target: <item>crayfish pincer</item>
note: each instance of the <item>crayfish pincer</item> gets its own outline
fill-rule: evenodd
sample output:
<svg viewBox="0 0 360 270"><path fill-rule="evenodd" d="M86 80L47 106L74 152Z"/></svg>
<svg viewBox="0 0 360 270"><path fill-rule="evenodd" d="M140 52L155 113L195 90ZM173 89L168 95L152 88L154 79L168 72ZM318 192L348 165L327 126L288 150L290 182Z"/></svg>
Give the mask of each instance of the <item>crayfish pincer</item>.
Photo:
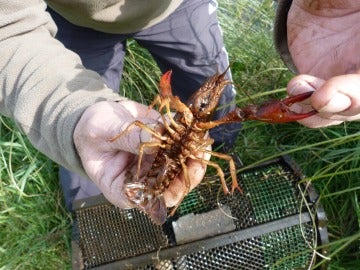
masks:
<svg viewBox="0 0 360 270"><path fill-rule="evenodd" d="M237 181L235 164L231 156L221 153L211 151L207 148L213 143L212 139L207 137L208 130L225 123L234 122L240 122L248 120L256 120L273 123L282 123L300 120L315 114L316 110L301 114L291 111L289 107L293 104L306 99L311 96L312 92L306 93L281 100L268 101L259 105L250 105L244 108L237 108L218 120L211 120L218 104L221 95L226 85L232 83L226 77L226 72L218 73L211 77L184 104L178 97L173 95L171 87L171 71L164 73L159 84L160 92L149 107L156 107L161 114L165 132L160 134L140 122L135 122L128 127L135 125L143 128L157 137L160 141L156 145L159 149L149 170L144 177L139 175L144 149L155 145L143 143L139 149L139 156L136 174L128 173L128 178L122 189L133 206L148 214L156 224L163 224L167 217L167 210L163 194L178 174L183 172L186 189L183 193L180 200L170 213L172 216L181 202L190 190L190 181L186 164L188 159L199 160L203 163L216 168L224 193L232 193L237 189L241 191ZM199 151L227 160L229 164L229 168L232 181L231 191L228 189L222 169L217 163L196 157ZM113 141L120 137L122 133L109 140Z"/></svg>

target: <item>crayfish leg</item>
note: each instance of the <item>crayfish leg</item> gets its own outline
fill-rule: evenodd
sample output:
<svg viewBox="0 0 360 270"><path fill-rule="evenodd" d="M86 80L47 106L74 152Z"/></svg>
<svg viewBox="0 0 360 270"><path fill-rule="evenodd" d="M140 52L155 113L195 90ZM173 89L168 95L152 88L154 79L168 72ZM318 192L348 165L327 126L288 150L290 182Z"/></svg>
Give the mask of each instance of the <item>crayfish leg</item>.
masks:
<svg viewBox="0 0 360 270"><path fill-rule="evenodd" d="M229 194L230 193L225 180L225 176L223 171L220 166L217 163L210 161L203 160L201 161L207 165L211 166L217 170L217 175L219 176L223 190L223 191L225 194Z"/></svg>
<svg viewBox="0 0 360 270"><path fill-rule="evenodd" d="M109 140L107 141L112 142L113 142L123 136L133 128L136 126L146 131L151 134L157 139L161 141L165 141L168 139L167 138L140 121L136 120L134 122L129 125L126 129ZM139 176L141 165L142 158L144 153L144 150L147 146L148 148L155 147L164 147L164 145L159 142L145 142L140 144L139 149L139 153L136 176L139 177Z"/></svg>
<svg viewBox="0 0 360 270"><path fill-rule="evenodd" d="M236 188L239 192L244 193L238 183L237 179L235 163L232 157L229 155L216 152L211 152L211 155L227 160L229 162L229 166L230 174L232 179L232 183L231 194L233 194Z"/></svg>
<svg viewBox="0 0 360 270"><path fill-rule="evenodd" d="M212 161L203 159L204 158L199 158L194 156L190 156L191 159L199 161L208 166L210 166L216 169L217 171L217 175L219 176L223 190L223 191L225 194L229 194L230 193L225 180L225 175L221 167L216 163ZM206 150L201 150L205 153L207 153L217 156L222 154L219 153ZM235 172L235 166L233 161L234 169ZM236 178L235 176L235 183L237 183ZM232 159L229 155L228 157ZM223 154L226 156L228 155ZM220 157L223 158L222 156Z"/></svg>
<svg viewBox="0 0 360 270"><path fill-rule="evenodd" d="M205 152L228 161L229 163L230 170L230 174L232 179L232 183L231 194L233 194L236 188L240 193L243 193L243 191L239 185L237 180L236 169L235 163L233 159L230 155L220 153L206 150L202 150ZM192 158L200 161L207 165L211 166L217 170L217 173L220 178L221 183L223 190L225 194L229 194L230 193L225 180L225 176L223 171L220 166L216 163L209 160L205 160L200 158L192 157Z"/></svg>
<svg viewBox="0 0 360 270"><path fill-rule="evenodd" d="M156 138L160 140L166 140L166 137L163 136L158 132L154 130L147 125L140 121L136 120L133 122L124 130L107 141L112 142L113 142L120 138L125 134L131 130L135 126L137 126L142 129L147 131L147 132L151 134Z"/></svg>
<svg viewBox="0 0 360 270"><path fill-rule="evenodd" d="M165 126L167 126L168 131L170 128L169 123L167 122L169 121L173 128L177 131L178 131L181 129L181 125L178 124L175 120L171 111L171 107L175 104L175 102L171 103L172 105L170 105L171 100L168 100L165 105L166 110L166 114L168 118L168 121L166 119L164 115L162 115L162 118ZM173 97L175 101L182 102L177 98L179 97Z"/></svg>

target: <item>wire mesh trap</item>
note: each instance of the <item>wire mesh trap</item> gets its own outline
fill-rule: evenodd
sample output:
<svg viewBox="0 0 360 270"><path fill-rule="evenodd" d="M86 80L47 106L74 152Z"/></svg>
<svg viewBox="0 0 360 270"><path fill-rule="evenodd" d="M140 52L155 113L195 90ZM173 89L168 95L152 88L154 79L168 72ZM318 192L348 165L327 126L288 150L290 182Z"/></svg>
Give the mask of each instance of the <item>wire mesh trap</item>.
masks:
<svg viewBox="0 0 360 270"><path fill-rule="evenodd" d="M167 270L200 269L308 269L314 264L316 257L316 249L319 244L327 242L326 218L322 208L317 201L317 193L309 186L299 185L302 175L293 163L286 158L281 158L242 172L237 176L244 193L237 192L231 196L223 194L218 178L210 175L194 190L186 197L173 217L169 218L163 226L154 225L147 216L135 209L122 210L112 206L101 195L77 202L74 207L75 220L72 243L73 257L73 269L135 269L140 270L155 269Z"/></svg>

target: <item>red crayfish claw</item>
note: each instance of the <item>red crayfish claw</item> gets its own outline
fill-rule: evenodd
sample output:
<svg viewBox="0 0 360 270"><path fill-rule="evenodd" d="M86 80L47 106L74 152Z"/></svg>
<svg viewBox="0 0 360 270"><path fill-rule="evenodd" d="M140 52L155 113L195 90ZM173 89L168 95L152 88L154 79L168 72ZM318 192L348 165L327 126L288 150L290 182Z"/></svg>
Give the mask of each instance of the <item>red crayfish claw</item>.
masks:
<svg viewBox="0 0 360 270"><path fill-rule="evenodd" d="M298 121L296 120L301 120L316 114L318 111L314 110L304 113L297 113L291 110L290 106L294 104L302 101L310 97L313 92L307 92L294 96L290 97L280 100L268 101L260 105L251 105L243 109L243 113L245 113L245 118L248 119L271 123L284 123Z"/></svg>
<svg viewBox="0 0 360 270"><path fill-rule="evenodd" d="M163 96L172 96L171 82L172 70L169 70L162 75L159 83L159 87L161 92L160 94Z"/></svg>

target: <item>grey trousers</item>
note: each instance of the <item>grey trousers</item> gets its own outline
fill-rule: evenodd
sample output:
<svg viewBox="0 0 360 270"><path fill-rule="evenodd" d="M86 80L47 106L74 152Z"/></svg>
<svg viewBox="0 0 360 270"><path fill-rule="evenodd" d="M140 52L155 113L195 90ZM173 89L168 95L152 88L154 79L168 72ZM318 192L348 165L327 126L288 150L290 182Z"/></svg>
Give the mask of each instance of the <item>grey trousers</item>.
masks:
<svg viewBox="0 0 360 270"><path fill-rule="evenodd" d="M109 34L73 25L54 11L49 10L58 27L57 39L61 41L67 48L77 53L81 58L85 67L99 73L103 78L108 86L117 93L120 85L126 47L126 40L130 38L135 39L138 43L149 51L157 63L162 72L173 69L172 84L174 94L178 96L184 101L205 82L207 78L213 75L217 71L224 71L229 65L227 52L224 47L223 40L216 13L217 5L216 0L185 0L168 18L148 29L129 34ZM93 182L63 168L60 168L60 181L64 192L66 207L71 210L73 201L102 193ZM211 136L215 141L216 146L222 145L225 151L231 148L241 127L241 124L225 124L210 131ZM235 95L233 85L228 85L220 100L220 106L233 102ZM214 118L218 118L235 108L234 103L217 111ZM229 70L228 78L232 78Z"/></svg>

